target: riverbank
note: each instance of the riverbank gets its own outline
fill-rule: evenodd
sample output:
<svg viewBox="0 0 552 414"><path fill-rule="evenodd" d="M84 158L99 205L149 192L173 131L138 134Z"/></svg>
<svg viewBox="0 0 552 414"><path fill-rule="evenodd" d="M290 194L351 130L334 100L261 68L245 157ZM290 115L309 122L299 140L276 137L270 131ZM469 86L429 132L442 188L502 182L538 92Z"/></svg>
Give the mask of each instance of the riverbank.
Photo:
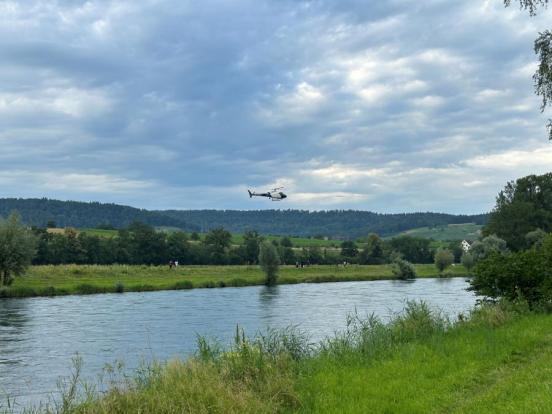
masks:
<svg viewBox="0 0 552 414"><path fill-rule="evenodd" d="M0 297L21 297L50 296L76 294L119 293L134 291L174 290L200 288L233 287L260 285L264 284L264 275L258 266L181 266L171 269L167 266L93 265L65 265L53 266L32 266L25 276L16 278L11 287L0 289ZM347 266L322 265L299 268L292 266L281 266L278 283L283 284L383 280L394 278L390 265L351 265ZM418 277L422 278L439 277L438 272L433 264L415 265ZM455 265L447 270L447 277L464 277L469 276L462 265Z"/></svg>
<svg viewBox="0 0 552 414"><path fill-rule="evenodd" d="M374 319L351 319L346 331L314 347L301 334L291 330L267 333L248 341L238 329L234 346L226 352L220 352L219 348L200 338L197 356L186 361L176 360L142 369L135 378L111 386L107 393L89 395L85 401L74 399L66 392L65 413L185 413L422 413L545 413L552 404L552 316L517 311L509 305L482 308L452 325L423 304L409 303L405 313L386 325Z"/></svg>

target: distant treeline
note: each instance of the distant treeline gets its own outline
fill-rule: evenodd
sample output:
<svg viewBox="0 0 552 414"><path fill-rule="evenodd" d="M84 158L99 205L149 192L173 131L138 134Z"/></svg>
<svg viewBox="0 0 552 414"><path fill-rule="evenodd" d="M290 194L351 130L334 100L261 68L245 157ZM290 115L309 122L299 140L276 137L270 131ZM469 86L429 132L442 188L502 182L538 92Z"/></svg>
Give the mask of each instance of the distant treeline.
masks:
<svg viewBox="0 0 552 414"><path fill-rule="evenodd" d="M116 237L102 237L68 228L61 232L52 232L45 228L32 228L38 240L36 255L32 264L135 264L158 265L176 261L184 265L231 265L258 264L259 248L263 238L257 231L246 232L243 236L243 242L238 245L231 245L232 235L224 228L211 229L202 240L197 233L188 234L181 231L165 232L143 223L136 222L124 229L118 230ZM323 248L319 247L295 248L288 236L273 240L279 254L282 264L337 264L345 262L363 264L382 264L391 262L394 258L400 256L414 263L432 263L435 251L430 246L430 240L405 236L386 241L373 233L365 238L360 246L351 240L342 242L340 248ZM459 243L452 243L450 248L454 250L459 261L461 253Z"/></svg>
<svg viewBox="0 0 552 414"><path fill-rule="evenodd" d="M234 233L243 233L248 230L255 230L263 234L283 235L304 237L325 236L338 239L354 239L365 236L370 233L376 233L384 237L397 234L406 230L422 227L431 227L452 224L474 223L483 225L487 222L488 214L472 215L456 215L437 213L428 213L381 214L366 211L346 210L316 211L292 210L265 210L249 211L227 210L169 210L158 212L175 219L184 221L199 226L202 231L207 231L213 228L222 227Z"/></svg>
<svg viewBox="0 0 552 414"><path fill-rule="evenodd" d="M102 227L125 228L136 220L152 226L177 228L186 231L195 231L206 232L214 228L223 227L233 233L243 233L251 229L263 234L306 237L325 236L344 240L364 237L370 233L376 233L384 237L397 234L403 231L415 228L467 223L486 224L487 214L473 215L456 215L436 213L382 214L365 211L345 210L318 211L290 210L254 210L250 211L228 210L185 210L151 211L113 204L91 203L42 199L0 199L0 216L6 217L9 213L15 210L19 212L24 223L44 228L50 221L58 227L68 227L83 228Z"/></svg>
<svg viewBox="0 0 552 414"><path fill-rule="evenodd" d="M107 204L95 202L85 202L50 200L45 198L39 199L28 199L2 198L0 202L0 216L7 217L11 212L16 211L20 214L23 222L29 226L46 227L50 222L59 227L91 228L95 227L124 228L136 221L142 222L155 227L173 227L188 231L198 231L198 227L178 219L152 211L114 204Z"/></svg>

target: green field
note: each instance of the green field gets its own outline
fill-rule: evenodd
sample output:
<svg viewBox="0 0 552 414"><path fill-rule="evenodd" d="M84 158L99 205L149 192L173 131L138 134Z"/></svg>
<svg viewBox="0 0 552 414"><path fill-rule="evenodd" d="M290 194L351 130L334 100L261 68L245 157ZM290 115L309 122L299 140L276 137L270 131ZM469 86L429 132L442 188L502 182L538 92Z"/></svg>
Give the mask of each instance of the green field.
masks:
<svg viewBox="0 0 552 414"><path fill-rule="evenodd" d="M472 223L465 224L451 224L443 226L427 227L415 228L401 233L393 237L405 235L416 237L432 239L442 241L465 240L463 239L475 241L479 239L481 230L483 226Z"/></svg>
<svg viewBox="0 0 552 414"><path fill-rule="evenodd" d="M11 286L0 291L0 297L48 296L52 295L75 294L104 293L122 291L142 291L260 285L264 283L264 276L258 266L181 266L170 270L168 266L124 265L48 265L46 266L32 266L25 276L16 278ZM322 282L389 279L393 278L390 265L350 265L346 267L330 265L317 265L301 269L294 266L281 266L279 283L285 284L296 283L318 283ZM438 273L434 265L415 265L419 277L438 277ZM450 268L449 276L467 276L465 269L460 264Z"/></svg>
<svg viewBox="0 0 552 414"><path fill-rule="evenodd" d="M314 238L294 237L289 237L294 247L300 248L305 247L321 247L336 248L340 246L341 242L340 240L327 240ZM89 235L108 238L116 237L119 231L115 230L110 230L90 228L86 228L84 229L78 229L77 231L85 233ZM232 234L231 244L235 245L239 245L243 244L243 234ZM279 240L283 237L279 236L263 235L264 238L270 240ZM54 229L49 229L50 232L55 233L63 233L64 229L58 228ZM164 228L159 230L170 232L175 230L174 229ZM206 233L200 233L200 240L204 240Z"/></svg>
<svg viewBox="0 0 552 414"><path fill-rule="evenodd" d="M314 348L304 336L292 330L265 333L251 340L246 339L238 329L234 346L223 353L210 343L200 340L197 356L186 361L173 360L163 364L154 364L138 372L135 378L112 383L109 392L89 395L85 401L70 398L67 389L64 413L100 414L149 413L385 413L425 414L430 413L508 413L549 413L552 405L552 316L513 310L512 305L486 306L453 325L430 311L424 304L409 303L406 313L386 325L374 319L356 319L341 333Z"/></svg>

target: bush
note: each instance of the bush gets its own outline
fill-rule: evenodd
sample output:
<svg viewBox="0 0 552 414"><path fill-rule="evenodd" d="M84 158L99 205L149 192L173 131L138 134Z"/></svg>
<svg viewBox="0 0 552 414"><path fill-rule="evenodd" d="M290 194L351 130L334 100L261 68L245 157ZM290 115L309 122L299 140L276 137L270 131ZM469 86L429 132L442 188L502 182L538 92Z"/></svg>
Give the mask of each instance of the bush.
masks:
<svg viewBox="0 0 552 414"><path fill-rule="evenodd" d="M548 235L540 248L509 254L494 253L477 264L474 270L474 276L471 282L471 289L481 295L493 298L503 298L512 301L522 298L532 307L552 302L552 235Z"/></svg>
<svg viewBox="0 0 552 414"><path fill-rule="evenodd" d="M400 258L396 258L393 262L391 267L393 275L398 279L404 280L416 278L416 272L414 266L409 262L405 260Z"/></svg>
<svg viewBox="0 0 552 414"><path fill-rule="evenodd" d="M102 293L106 292L104 288L89 284L80 284L75 287L75 289L76 293L85 295L88 294L93 294Z"/></svg>
<svg viewBox="0 0 552 414"><path fill-rule="evenodd" d="M125 289L124 284L120 281L116 283L115 288L115 292L118 293L123 293Z"/></svg>
<svg viewBox="0 0 552 414"><path fill-rule="evenodd" d="M183 280L185 281L180 281L175 283L171 288L174 290L180 290L193 289L193 284L191 281Z"/></svg>

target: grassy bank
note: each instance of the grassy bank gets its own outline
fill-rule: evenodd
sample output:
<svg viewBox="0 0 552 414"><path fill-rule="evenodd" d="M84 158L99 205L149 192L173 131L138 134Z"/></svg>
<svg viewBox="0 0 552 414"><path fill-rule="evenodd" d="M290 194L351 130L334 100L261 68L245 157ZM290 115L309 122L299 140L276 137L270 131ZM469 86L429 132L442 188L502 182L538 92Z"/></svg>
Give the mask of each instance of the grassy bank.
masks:
<svg viewBox="0 0 552 414"><path fill-rule="evenodd" d="M345 331L315 347L306 338L292 330L266 333L248 341L238 329L234 346L225 352L203 340L199 341L198 356L186 361L176 360L141 371L135 378L112 385L109 392L99 395L90 394L82 400L71 398L70 387L66 390L63 405L53 412L90 414L98 413L410 413L547 413L552 405L552 316L517 312L510 307L486 307L454 324L433 313L423 304L409 303L405 313L386 325L375 319L351 318ZM34 412L49 412L44 408Z"/></svg>
<svg viewBox="0 0 552 414"><path fill-rule="evenodd" d="M16 297L49 296L71 294L84 294L135 291L146 291L257 285L264 284L264 277L258 266L180 266L175 269L170 269L166 266L137 266L115 265L106 266L86 265L60 265L58 266L32 266L24 277L17 278L11 286L0 290L0 297ZM376 280L393 278L390 265L361 266L353 265L342 267L328 265L326 266L311 266L300 270L292 266L281 266L279 281L280 284ZM438 277L437 271L433 265L415 265L419 277ZM450 269L449 276L466 276L466 270L458 264Z"/></svg>

